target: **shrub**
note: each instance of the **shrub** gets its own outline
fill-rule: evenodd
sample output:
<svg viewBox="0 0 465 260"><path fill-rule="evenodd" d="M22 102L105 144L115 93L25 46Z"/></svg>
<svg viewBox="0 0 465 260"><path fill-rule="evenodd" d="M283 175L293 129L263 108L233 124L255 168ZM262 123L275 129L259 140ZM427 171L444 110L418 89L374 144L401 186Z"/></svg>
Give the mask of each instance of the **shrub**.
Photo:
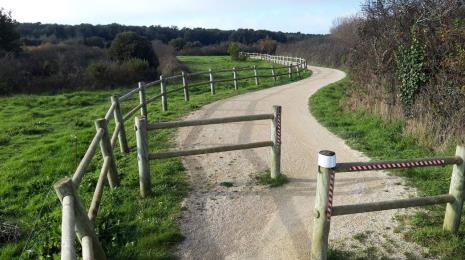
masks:
<svg viewBox="0 0 465 260"><path fill-rule="evenodd" d="M131 59L126 62L128 69L129 72L140 75L147 72L149 68L149 66L148 61L135 58L134 58L132 59Z"/></svg>
<svg viewBox="0 0 465 260"><path fill-rule="evenodd" d="M187 42L184 47L185 48L198 48L202 47L202 45L200 41L196 41L192 42Z"/></svg>
<svg viewBox="0 0 465 260"><path fill-rule="evenodd" d="M100 86L104 85L107 81L109 72L108 71L108 67L105 63L101 62L97 62L99 63L94 63L89 65L86 69L86 77L96 85Z"/></svg>
<svg viewBox="0 0 465 260"><path fill-rule="evenodd" d="M231 58L231 60L235 61L239 60L239 54L240 50L238 44L234 42L229 43L228 52Z"/></svg>
<svg viewBox="0 0 465 260"><path fill-rule="evenodd" d="M160 65L158 69L158 73L165 75L172 75L180 73L182 71L188 72L190 69L176 58L176 52L172 46L164 44L160 41L153 41L152 46L158 58L159 56Z"/></svg>
<svg viewBox="0 0 465 260"><path fill-rule="evenodd" d="M89 84L95 88L100 87L114 87L120 85L125 85L153 78L156 74L154 69L150 67L147 61L135 58L121 63L113 61L102 61L91 64L86 68L86 77L88 78Z"/></svg>
<svg viewBox="0 0 465 260"><path fill-rule="evenodd" d="M122 62L130 60L132 58L137 58L147 60L151 67L157 67L159 64L158 59L155 54L153 50L150 42L146 39L133 32L124 32L116 35L115 39L112 41L111 46L109 50L109 55L111 59L117 61Z"/></svg>
<svg viewBox="0 0 465 260"><path fill-rule="evenodd" d="M186 41L182 38L178 37L180 38L176 38L169 41L169 45L170 45L176 49L176 50L180 50L183 49L186 44Z"/></svg>
<svg viewBox="0 0 465 260"><path fill-rule="evenodd" d="M56 92L65 89L75 89L85 86L85 69L89 63L104 59L105 55L102 49L88 47L80 45L57 45L47 44L36 47L29 48L18 55L6 55L0 59L0 94L4 95L11 93L27 93Z"/></svg>
<svg viewBox="0 0 465 260"><path fill-rule="evenodd" d="M261 53L274 54L276 50L277 46L277 41L273 40L267 36L265 39L262 39L257 42L258 48L259 48Z"/></svg>
<svg viewBox="0 0 465 260"><path fill-rule="evenodd" d="M400 91L400 99L403 109L405 115L410 115L411 111L410 111L420 87L428 81L425 71L426 58L425 49L418 41L415 36L413 36L411 46L400 45L397 56L397 75L401 82Z"/></svg>

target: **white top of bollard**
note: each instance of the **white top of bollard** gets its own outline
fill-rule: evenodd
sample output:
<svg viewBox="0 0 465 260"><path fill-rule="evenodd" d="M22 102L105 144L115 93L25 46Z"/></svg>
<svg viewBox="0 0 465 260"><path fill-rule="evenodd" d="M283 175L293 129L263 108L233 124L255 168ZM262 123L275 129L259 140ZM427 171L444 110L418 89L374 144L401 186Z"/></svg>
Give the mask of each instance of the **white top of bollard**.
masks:
<svg viewBox="0 0 465 260"><path fill-rule="evenodd" d="M320 151L318 155L318 164L320 167L329 168L335 168L336 166L336 155L335 153L331 151L323 150L324 151Z"/></svg>

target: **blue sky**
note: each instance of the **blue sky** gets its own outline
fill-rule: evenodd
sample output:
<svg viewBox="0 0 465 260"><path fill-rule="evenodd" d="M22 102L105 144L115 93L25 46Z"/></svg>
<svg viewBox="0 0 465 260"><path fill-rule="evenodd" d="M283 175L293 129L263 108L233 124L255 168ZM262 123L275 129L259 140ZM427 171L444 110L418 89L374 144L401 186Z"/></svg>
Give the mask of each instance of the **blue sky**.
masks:
<svg viewBox="0 0 465 260"><path fill-rule="evenodd" d="M328 33L333 21L337 17L351 15L360 10L361 0L270 0L263 1L241 0L220 1L216 0L133 0L129 1L105 0L0 0L0 7L11 10L14 18L20 22L31 22L77 24L81 23L106 24L114 22L129 25L154 25L186 27L197 27L227 29L247 28L258 29L265 29L277 31L311 33Z"/></svg>

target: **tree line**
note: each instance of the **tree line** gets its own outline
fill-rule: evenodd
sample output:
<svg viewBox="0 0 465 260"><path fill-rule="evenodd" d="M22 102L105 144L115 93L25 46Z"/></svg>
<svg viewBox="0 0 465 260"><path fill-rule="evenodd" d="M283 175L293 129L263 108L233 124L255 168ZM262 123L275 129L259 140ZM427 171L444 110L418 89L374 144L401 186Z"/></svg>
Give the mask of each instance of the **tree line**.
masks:
<svg viewBox="0 0 465 260"><path fill-rule="evenodd" d="M118 24L99 25L85 24L73 25L30 23L19 23L17 28L25 45L38 45L44 42L57 42L77 40L97 44L107 44L112 41L118 33L129 31L134 32L150 40L158 40L164 43L168 43L172 41L179 46L197 47L222 43L231 41L249 45L268 37L280 43L293 42L317 36L309 34L276 32L265 30L242 29L232 30L207 29L203 28L179 28L175 26L167 27L157 25L149 26L130 26Z"/></svg>

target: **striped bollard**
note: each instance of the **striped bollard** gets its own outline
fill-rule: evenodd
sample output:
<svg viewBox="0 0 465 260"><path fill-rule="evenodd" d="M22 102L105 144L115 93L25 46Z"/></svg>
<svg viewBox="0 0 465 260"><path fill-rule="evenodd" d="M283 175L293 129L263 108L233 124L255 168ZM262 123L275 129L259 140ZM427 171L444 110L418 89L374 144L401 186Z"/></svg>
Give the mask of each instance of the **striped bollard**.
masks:
<svg viewBox="0 0 465 260"><path fill-rule="evenodd" d="M318 153L318 165L317 184L315 201L313 230L312 241L312 248L311 259L313 260L326 259L328 250L328 241L330 226L330 222L332 211L332 205L334 186L334 172L332 169L336 167L336 155L334 152L325 150Z"/></svg>

